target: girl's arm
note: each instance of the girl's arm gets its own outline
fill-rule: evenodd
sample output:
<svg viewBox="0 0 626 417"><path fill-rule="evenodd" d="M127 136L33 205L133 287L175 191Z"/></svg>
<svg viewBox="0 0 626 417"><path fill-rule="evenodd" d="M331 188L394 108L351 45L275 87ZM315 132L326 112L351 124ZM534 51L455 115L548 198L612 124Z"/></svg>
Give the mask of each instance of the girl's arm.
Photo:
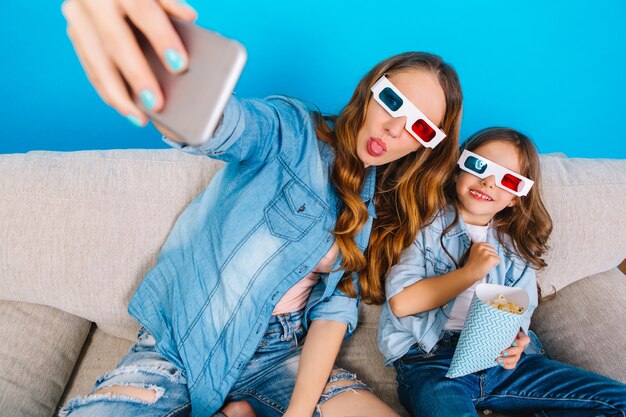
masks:
<svg viewBox="0 0 626 417"><path fill-rule="evenodd" d="M311 324L303 347L294 389L288 409L283 417L309 416L313 415L317 403L324 390L332 370L347 328L347 323L328 320L314 320Z"/></svg>
<svg viewBox="0 0 626 417"><path fill-rule="evenodd" d="M494 248L486 242L472 244L468 261L464 267L440 276L421 280L407 286L400 292L392 296L389 300L389 304L392 311L397 317L403 317L431 310L444 304L457 296L476 282L484 278L491 269L499 264L500 260Z"/></svg>
<svg viewBox="0 0 626 417"><path fill-rule="evenodd" d="M464 267L443 275L436 277L421 280L407 287L400 293L390 298L389 304L392 311L397 317L404 317L423 312L428 311L443 305L460 294L478 280L482 279L482 277L477 278L469 273Z"/></svg>

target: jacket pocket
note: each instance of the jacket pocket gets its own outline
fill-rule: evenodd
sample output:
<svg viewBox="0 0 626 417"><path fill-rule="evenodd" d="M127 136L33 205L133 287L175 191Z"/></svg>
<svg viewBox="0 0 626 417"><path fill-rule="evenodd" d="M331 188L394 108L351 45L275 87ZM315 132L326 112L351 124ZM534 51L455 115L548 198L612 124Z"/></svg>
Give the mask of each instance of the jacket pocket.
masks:
<svg viewBox="0 0 626 417"><path fill-rule="evenodd" d="M324 213L324 207L316 196L302 185L295 180L291 180L265 208L264 213L267 222L271 233L276 236L292 241L296 241L300 239L314 226L317 221L321 219Z"/></svg>
<svg viewBox="0 0 626 417"><path fill-rule="evenodd" d="M442 259L439 255L434 253L430 248L426 248L425 257L427 261L431 266L433 271L439 276L447 273L452 270L452 260L446 260Z"/></svg>

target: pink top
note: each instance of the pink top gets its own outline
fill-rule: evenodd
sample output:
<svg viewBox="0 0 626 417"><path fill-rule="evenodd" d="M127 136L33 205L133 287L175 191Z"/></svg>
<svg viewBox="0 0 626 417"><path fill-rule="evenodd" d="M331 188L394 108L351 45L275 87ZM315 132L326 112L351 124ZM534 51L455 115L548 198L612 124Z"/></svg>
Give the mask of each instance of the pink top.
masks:
<svg viewBox="0 0 626 417"><path fill-rule="evenodd" d="M320 278L318 274L330 272L338 254L338 247L336 242L321 260L319 264L306 276L287 291L279 301L272 313L273 315L290 313L302 310L305 306L312 289L318 282Z"/></svg>

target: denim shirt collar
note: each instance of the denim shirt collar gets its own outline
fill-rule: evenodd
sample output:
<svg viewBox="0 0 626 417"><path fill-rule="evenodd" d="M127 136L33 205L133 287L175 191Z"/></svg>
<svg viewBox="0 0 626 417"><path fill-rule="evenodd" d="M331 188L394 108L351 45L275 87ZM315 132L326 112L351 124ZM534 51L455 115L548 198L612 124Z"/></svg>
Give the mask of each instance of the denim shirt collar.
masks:
<svg viewBox="0 0 626 417"><path fill-rule="evenodd" d="M361 187L360 195L364 202L369 202L373 197L375 191L376 175L376 166L371 166L366 169L365 173L365 177L362 188Z"/></svg>

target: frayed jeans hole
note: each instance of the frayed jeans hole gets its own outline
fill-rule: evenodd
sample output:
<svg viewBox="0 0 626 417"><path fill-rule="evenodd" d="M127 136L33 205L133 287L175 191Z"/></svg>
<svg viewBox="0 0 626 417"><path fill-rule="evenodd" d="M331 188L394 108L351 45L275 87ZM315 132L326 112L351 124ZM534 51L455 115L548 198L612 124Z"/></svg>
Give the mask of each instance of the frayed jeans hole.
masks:
<svg viewBox="0 0 626 417"><path fill-rule="evenodd" d="M345 381L343 380L352 381L358 381L356 374L350 372L340 368L333 370L329 378L328 384L338 381Z"/></svg>
<svg viewBox="0 0 626 417"><path fill-rule="evenodd" d="M163 395L164 391L161 387L149 387L126 385L114 385L112 386L102 388L88 395L88 396L105 395L109 394L121 397L126 397L132 400L139 400L149 404L153 404Z"/></svg>
<svg viewBox="0 0 626 417"><path fill-rule="evenodd" d="M58 416L61 417L66 417L71 414L74 410L95 403L105 401L113 401L130 402L144 404L153 404L163 396L165 392L163 388L152 385L114 385L102 388L85 396L73 398L67 403L65 407L60 410ZM133 389L145 391L150 397L146 398L139 396L133 395ZM132 388L126 391L125 388Z"/></svg>
<svg viewBox="0 0 626 417"><path fill-rule="evenodd" d="M324 393L331 391L336 388L347 386L354 385L354 381L352 380L341 380L337 381L329 382L326 386L324 390Z"/></svg>
<svg viewBox="0 0 626 417"><path fill-rule="evenodd" d="M170 381L178 383L182 375L178 369L159 366L123 366L103 375L97 380L95 385L97 386L120 375L133 374L139 374L156 375L165 377Z"/></svg>

